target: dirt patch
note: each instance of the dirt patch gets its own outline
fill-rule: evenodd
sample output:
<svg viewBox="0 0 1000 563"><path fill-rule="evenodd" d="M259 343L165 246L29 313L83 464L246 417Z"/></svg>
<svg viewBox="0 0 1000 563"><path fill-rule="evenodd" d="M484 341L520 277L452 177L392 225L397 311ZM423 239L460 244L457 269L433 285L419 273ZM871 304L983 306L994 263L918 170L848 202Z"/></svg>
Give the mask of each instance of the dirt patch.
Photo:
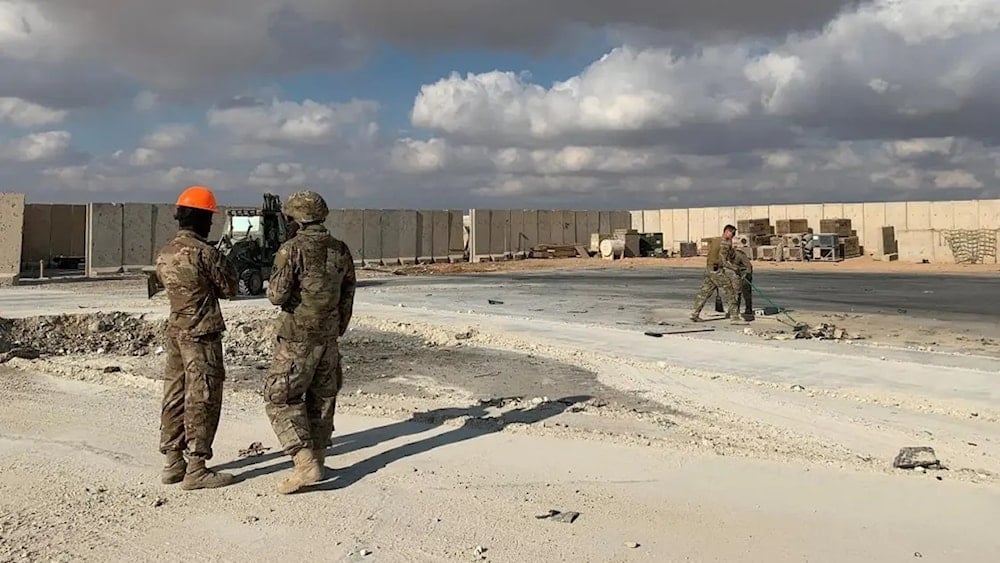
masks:
<svg viewBox="0 0 1000 563"><path fill-rule="evenodd" d="M533 355L473 347L463 342L467 335L444 333L427 336L407 332L407 325L399 322L399 332L354 328L339 341L344 360L345 380L343 394L419 398L443 405L466 404L498 400L536 404L568 396L585 396L592 400L587 405L622 412L670 414L660 404L610 388L598 382L594 372L554 360ZM120 312L48 316L12 320L0 319L0 354L17 349L33 349L41 355L40 364L49 362L58 374L69 375L79 371L82 379L128 379L136 376L163 379L163 334L166 322ZM239 392L259 392L271 359L276 314L257 311L237 311L227 317L227 330L223 341L229 389Z"/></svg>

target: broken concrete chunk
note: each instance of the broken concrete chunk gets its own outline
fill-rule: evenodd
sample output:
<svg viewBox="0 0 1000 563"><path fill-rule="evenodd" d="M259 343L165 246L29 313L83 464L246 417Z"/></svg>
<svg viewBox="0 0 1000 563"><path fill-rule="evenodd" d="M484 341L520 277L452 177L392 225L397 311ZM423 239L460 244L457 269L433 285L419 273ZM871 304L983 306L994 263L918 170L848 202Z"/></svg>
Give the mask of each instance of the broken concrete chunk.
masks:
<svg viewBox="0 0 1000 563"><path fill-rule="evenodd" d="M936 469L940 467L940 463L932 447L905 447L900 450L893 463L893 467L903 469L926 468Z"/></svg>

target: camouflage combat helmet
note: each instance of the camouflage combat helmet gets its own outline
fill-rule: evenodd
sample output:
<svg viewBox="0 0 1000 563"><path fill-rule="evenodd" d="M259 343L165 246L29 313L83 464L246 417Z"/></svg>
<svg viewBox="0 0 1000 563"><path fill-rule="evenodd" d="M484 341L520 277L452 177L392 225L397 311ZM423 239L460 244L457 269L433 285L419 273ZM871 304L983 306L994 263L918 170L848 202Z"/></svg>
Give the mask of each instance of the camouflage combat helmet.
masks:
<svg viewBox="0 0 1000 563"><path fill-rule="evenodd" d="M306 223L317 222L325 220L329 211L326 203L320 194L315 192L306 190L297 192L291 195L286 202L284 206L284 213L299 223Z"/></svg>

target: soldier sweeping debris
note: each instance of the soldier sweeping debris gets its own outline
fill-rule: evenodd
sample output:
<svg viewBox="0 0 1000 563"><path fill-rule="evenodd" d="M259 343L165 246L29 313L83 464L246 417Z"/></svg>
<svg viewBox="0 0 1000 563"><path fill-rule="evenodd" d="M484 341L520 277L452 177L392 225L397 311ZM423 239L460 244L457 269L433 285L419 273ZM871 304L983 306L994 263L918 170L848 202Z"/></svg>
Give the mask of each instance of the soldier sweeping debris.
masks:
<svg viewBox="0 0 1000 563"><path fill-rule="evenodd" d="M170 308L166 338L166 368L161 416L161 437L160 450L166 457L161 479L164 484L182 483L182 488L188 490L223 487L236 481L232 475L214 472L206 467L206 461L212 458L212 448L221 412L225 371L223 360L222 335L226 328L218 298L232 298L237 292L237 276L229 261L207 242L217 207L214 194L205 187L191 186L178 197L176 215L180 231L162 250L156 259L156 276L167 292Z"/></svg>
<svg viewBox="0 0 1000 563"><path fill-rule="evenodd" d="M720 238L714 238L710 243L703 285L695 299L695 305L690 317L692 321L699 322L702 309L714 292L718 291L725 297L729 312L727 316L735 325L741 323L738 314L734 289L736 267L731 260L733 251L731 242L736 233L736 228L732 225L726 225Z"/></svg>
<svg viewBox="0 0 1000 563"><path fill-rule="evenodd" d="M325 451L331 444L336 397L342 385L341 361L337 339L345 333L351 319L356 282L353 258L346 244L330 235L323 223L328 214L327 204L319 194L311 191L294 193L286 202L284 212L300 226L295 236L281 246L276 255L267 293L270 301L281 308L273 363L264 385L267 415L284 451L294 459L294 473L276 487L280 494L289 494L323 479Z"/></svg>

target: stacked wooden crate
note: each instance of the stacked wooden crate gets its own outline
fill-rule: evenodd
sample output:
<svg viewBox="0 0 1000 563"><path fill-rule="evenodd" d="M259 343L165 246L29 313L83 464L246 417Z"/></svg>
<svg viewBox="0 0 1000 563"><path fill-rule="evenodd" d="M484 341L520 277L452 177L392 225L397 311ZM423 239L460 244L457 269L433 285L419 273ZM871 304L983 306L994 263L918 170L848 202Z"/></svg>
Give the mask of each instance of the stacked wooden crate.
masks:
<svg viewBox="0 0 1000 563"><path fill-rule="evenodd" d="M771 237L774 233L774 228L771 226L768 218L759 219L741 220L737 222L738 235L734 240L734 246L743 249L748 256L755 258L759 257L757 251L758 247L770 245Z"/></svg>

